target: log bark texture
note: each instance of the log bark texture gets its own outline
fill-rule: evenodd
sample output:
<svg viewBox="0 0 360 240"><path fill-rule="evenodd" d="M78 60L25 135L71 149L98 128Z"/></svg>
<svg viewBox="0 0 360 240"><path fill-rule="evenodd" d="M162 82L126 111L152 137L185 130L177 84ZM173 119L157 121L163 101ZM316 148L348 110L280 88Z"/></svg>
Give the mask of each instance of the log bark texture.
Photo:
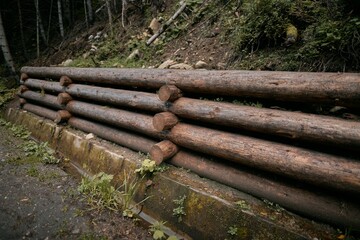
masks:
<svg viewBox="0 0 360 240"><path fill-rule="evenodd" d="M310 142L313 142L335 146L340 146L353 149L360 149L360 122L357 121L345 120L333 117L302 113L285 111L270 109L236 105L234 104L209 101L185 98L180 98L171 105L168 110L180 117L225 126L278 136Z"/></svg>
<svg viewBox="0 0 360 240"><path fill-rule="evenodd" d="M78 84L72 84L66 88L66 92L72 96L77 98L81 98L104 103L113 105L122 106L140 109L157 112L166 111L166 104L160 101L155 94L148 93L108 88L99 87L82 85Z"/></svg>
<svg viewBox="0 0 360 240"><path fill-rule="evenodd" d="M182 97L182 93L180 89L173 85L164 85L159 89L158 96L161 101L168 101L172 102L181 97Z"/></svg>
<svg viewBox="0 0 360 240"><path fill-rule="evenodd" d="M60 110L65 108L66 107L58 103L57 98L56 96L51 95L47 94L43 94L31 91L27 91L20 94L20 96L26 99L28 99L40 104L44 105L57 110Z"/></svg>
<svg viewBox="0 0 360 240"><path fill-rule="evenodd" d="M81 116L89 118L97 121L105 123L142 133L152 137L160 138L164 135L155 130L152 124L152 116L147 115L113 108L106 107L98 105L81 102L73 100L67 104L66 109L72 114Z"/></svg>
<svg viewBox="0 0 360 240"><path fill-rule="evenodd" d="M167 139L178 145L197 151L229 160L241 164L297 179L301 181L305 181L317 185L358 193L360 193L360 161L331 155L273 142L206 128L182 123L178 123L167 135Z"/></svg>
<svg viewBox="0 0 360 240"><path fill-rule="evenodd" d="M151 159L155 161L157 165L160 165L163 161L168 159L175 155L179 150L177 146L170 141L168 140L164 140L152 146L149 153L150 153Z"/></svg>
<svg viewBox="0 0 360 240"><path fill-rule="evenodd" d="M358 107L360 103L360 73L320 73L257 71L204 71L200 70L182 71L167 69L114 69L50 67L24 67L20 70L32 77L50 77L55 79L65 75L76 81L82 81L98 83L107 83L121 86L142 87L157 89L166 84L175 85L184 92L202 93L241 97L251 97L284 101L325 103L341 105L351 107Z"/></svg>
<svg viewBox="0 0 360 240"><path fill-rule="evenodd" d="M55 121L58 116L57 111L51 110L46 108L31 104L27 103L23 106L23 109L27 111L28 111L37 115Z"/></svg>
<svg viewBox="0 0 360 240"><path fill-rule="evenodd" d="M64 87L60 86L59 82L53 82L42 80L34 79L30 78L25 81L24 80L24 85L30 88L39 89L41 89L47 92L58 93L62 92L64 91Z"/></svg>
<svg viewBox="0 0 360 240"><path fill-rule="evenodd" d="M360 208L359 203L349 202L349 198L342 198L341 193L334 196L323 193L318 190L310 191L300 187L291 185L288 181L285 183L280 180L272 180L256 173L251 173L239 168L222 164L220 159L213 161L209 160L209 157L197 155L187 151L181 150L174 157L169 160L169 163L188 169L199 175L219 182L226 185L260 198L267 199L297 213L308 216L333 224L341 226L352 226L360 227ZM136 151L149 152L151 148L157 142L148 138L132 133L85 120L73 117L67 122L72 126L88 133L93 133L98 136L107 140L112 141Z"/></svg>
<svg viewBox="0 0 360 240"><path fill-rule="evenodd" d="M156 130L160 132L162 131L171 129L174 126L179 122L177 117L173 113L167 112L163 112L155 115L153 119L153 125Z"/></svg>

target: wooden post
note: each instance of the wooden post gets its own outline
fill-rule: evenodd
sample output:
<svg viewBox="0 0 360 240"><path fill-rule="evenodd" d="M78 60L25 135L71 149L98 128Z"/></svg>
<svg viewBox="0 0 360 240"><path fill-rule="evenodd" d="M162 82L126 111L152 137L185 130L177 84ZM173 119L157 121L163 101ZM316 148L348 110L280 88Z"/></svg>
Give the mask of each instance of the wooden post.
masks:
<svg viewBox="0 0 360 240"><path fill-rule="evenodd" d="M72 84L72 80L70 78L66 76L62 76L60 79L60 85L63 86L67 86L71 84Z"/></svg>
<svg viewBox="0 0 360 240"><path fill-rule="evenodd" d="M153 125L155 129L156 130L160 132L166 130L170 129L178 123L178 118L173 113L167 112L157 113L153 118Z"/></svg>
<svg viewBox="0 0 360 240"><path fill-rule="evenodd" d="M55 120L53 121L56 123L58 123L69 120L71 117L72 116L68 111L64 110L60 110L57 112L57 116Z"/></svg>
<svg viewBox="0 0 360 240"><path fill-rule="evenodd" d="M28 74L24 73L21 73L20 79L21 81L25 81L29 78Z"/></svg>
<svg viewBox="0 0 360 240"><path fill-rule="evenodd" d="M164 85L159 89L158 96L161 101L168 101L172 102L181 97L182 97L182 93L181 90L174 85Z"/></svg>
<svg viewBox="0 0 360 240"><path fill-rule="evenodd" d="M170 158L175 155L178 151L179 150L177 146L170 141L169 140L165 140L163 141L158 143L152 146L149 153L150 153L151 159L155 161L157 165L159 165L165 160Z"/></svg>
<svg viewBox="0 0 360 240"><path fill-rule="evenodd" d="M72 98L68 93L62 93L58 94L57 100L59 104L64 105L66 105L70 100L71 102Z"/></svg>

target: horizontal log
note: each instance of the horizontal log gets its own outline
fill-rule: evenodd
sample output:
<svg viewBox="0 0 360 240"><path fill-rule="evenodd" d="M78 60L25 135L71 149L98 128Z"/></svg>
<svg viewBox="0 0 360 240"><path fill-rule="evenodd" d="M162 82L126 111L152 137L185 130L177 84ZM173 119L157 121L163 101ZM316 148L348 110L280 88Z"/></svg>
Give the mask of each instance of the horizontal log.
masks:
<svg viewBox="0 0 360 240"><path fill-rule="evenodd" d="M114 105L129 107L155 112L169 111L183 118L195 120L225 126L278 136L302 141L313 142L335 146L341 146L354 149L360 149L360 123L354 121L337 119L332 117L293 112L289 112L272 109L256 108L226 103L201 100L186 98L180 98L170 105L158 100L156 94L98 87L75 84L71 84L66 90L71 96Z"/></svg>
<svg viewBox="0 0 360 240"><path fill-rule="evenodd" d="M57 113L57 117L54 121L55 123L59 123L67 121L71 118L71 114L68 111L64 110L59 110Z"/></svg>
<svg viewBox="0 0 360 240"><path fill-rule="evenodd" d="M57 100L58 104L62 105L66 105L68 102L72 100L72 97L67 93L59 93L57 97Z"/></svg>
<svg viewBox="0 0 360 240"><path fill-rule="evenodd" d="M168 139L179 146L186 147L190 149L233 161L241 164L286 176L296 179L314 184L342 190L360 193L360 161L317 152L287 145L226 132L182 123L178 123L169 133L165 133Z"/></svg>
<svg viewBox="0 0 360 240"><path fill-rule="evenodd" d="M157 112L166 111L166 107L164 103L159 100L155 94L148 93L116 89L107 88L74 84L72 84L66 88L66 92L72 96L77 98L81 98L99 102L109 104L121 106L131 107L145 110Z"/></svg>
<svg viewBox="0 0 360 240"><path fill-rule="evenodd" d="M164 85L174 85L185 92L213 94L219 95L241 97L251 97L284 101L305 102L326 103L352 107L358 107L360 103L360 74L356 73L321 73L287 72L259 71L205 71L201 70L181 71L169 69L117 69L50 67L23 67L20 72L28 74L31 77L50 77L54 79L58 79L64 75L68 76L74 81L83 81L97 83L107 83L121 86L140 87L158 89Z"/></svg>
<svg viewBox="0 0 360 240"><path fill-rule="evenodd" d="M157 132L154 128L152 124L152 116L147 115L113 108L106 107L98 105L81 102L73 100L67 104L66 108L70 113L92 119L100 122L109 124L138 132L145 134L153 137L160 138L164 135Z"/></svg>
<svg viewBox="0 0 360 240"><path fill-rule="evenodd" d="M168 110L180 117L235 128L293 139L304 141L356 149L360 149L360 122L356 121L346 120L333 117L295 112L284 111L272 109L250 107L226 103L184 98L180 98L171 105Z"/></svg>
<svg viewBox="0 0 360 240"><path fill-rule="evenodd" d="M42 80L35 79L29 78L24 83L24 85L30 88L40 89L46 92L59 93L64 91L64 87L60 86L59 82L54 82Z"/></svg>
<svg viewBox="0 0 360 240"><path fill-rule="evenodd" d="M51 95L47 94L43 94L32 91L26 91L19 95L22 97L36 102L42 105L44 105L57 110L63 109L66 107L58 103L57 98L56 96Z"/></svg>
<svg viewBox="0 0 360 240"><path fill-rule="evenodd" d="M163 112L155 115L153 119L153 125L156 130L160 132L162 131L171 129L174 126L179 122L177 117L173 113L167 112Z"/></svg>
<svg viewBox="0 0 360 240"><path fill-rule="evenodd" d="M151 159L155 161L157 165L160 165L163 161L168 159L174 156L179 150L177 146L170 141L168 140L164 140L152 146L149 153L150 153Z"/></svg>
<svg viewBox="0 0 360 240"><path fill-rule="evenodd" d="M207 157L198 155L182 150L169 160L169 163L188 169L199 175L216 181L252 195L260 198L267 199L297 213L340 226L348 226L360 227L360 206L349 201L349 199L343 198L341 194L337 194L336 197L323 193L319 190L313 191L306 190L301 187L296 186L292 186L289 182L285 183L278 180L274 180L268 179L263 176L245 171L239 168L225 165L219 162L212 161ZM94 134L104 139L109 140L136 151L149 152L151 148L157 142L137 134L128 132L78 118L73 117L67 122L72 126L86 132Z"/></svg>
<svg viewBox="0 0 360 240"><path fill-rule="evenodd" d="M161 87L158 92L158 96L161 101L168 101L172 102L177 99L181 97L182 97L182 93L180 89L179 89L174 85L165 85Z"/></svg>
<svg viewBox="0 0 360 240"><path fill-rule="evenodd" d="M102 138L116 143L122 146L124 146L136 151L140 151L144 153L148 153L153 145L157 142L153 140L139 135L134 136L134 134L122 129L118 129L89 121L77 117L73 117L68 120L68 124L71 126L86 132L94 134Z"/></svg>
<svg viewBox="0 0 360 240"><path fill-rule="evenodd" d="M72 84L72 80L68 77L66 76L62 76L59 81L60 85L63 86L67 86L71 84Z"/></svg>
<svg viewBox="0 0 360 240"><path fill-rule="evenodd" d="M23 106L23 109L30 112L42 117L44 117L48 119L53 120L53 121L57 119L58 115L57 111L52 110L39 106L27 103Z"/></svg>

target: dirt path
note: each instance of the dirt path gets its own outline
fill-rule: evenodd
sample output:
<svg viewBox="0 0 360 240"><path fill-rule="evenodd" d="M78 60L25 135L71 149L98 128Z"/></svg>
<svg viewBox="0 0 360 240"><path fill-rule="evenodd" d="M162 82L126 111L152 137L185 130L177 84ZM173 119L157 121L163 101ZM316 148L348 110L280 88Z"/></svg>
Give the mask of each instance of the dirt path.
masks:
<svg viewBox="0 0 360 240"><path fill-rule="evenodd" d="M87 206L80 201L80 196L77 190L79 182L56 165L45 165L34 158L26 156L22 146L23 140L19 138L14 137L12 132L4 126L0 126L0 240L19 239L151 239L147 230L137 225L135 221L121 217L121 214L105 211L101 213L87 210Z"/></svg>

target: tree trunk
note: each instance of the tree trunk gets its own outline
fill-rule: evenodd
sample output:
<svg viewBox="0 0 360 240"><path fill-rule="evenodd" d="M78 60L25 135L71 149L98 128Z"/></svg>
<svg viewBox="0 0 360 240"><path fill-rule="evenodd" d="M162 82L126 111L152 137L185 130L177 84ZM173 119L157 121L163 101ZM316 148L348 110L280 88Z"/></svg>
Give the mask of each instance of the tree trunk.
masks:
<svg viewBox="0 0 360 240"><path fill-rule="evenodd" d="M57 98L56 96L51 95L47 94L43 94L31 91L26 91L19 95L23 98L31 100L35 102L46 106L57 110L61 110L65 108L64 106L58 103Z"/></svg>
<svg viewBox="0 0 360 240"><path fill-rule="evenodd" d="M19 19L20 34L21 40L24 56L27 60L28 59L27 50L25 44L25 40L24 36L23 27L22 14L20 0L17 0L18 9Z"/></svg>
<svg viewBox="0 0 360 240"><path fill-rule="evenodd" d="M112 16L111 5L110 0L105 0L106 5L107 9L108 16L109 26L112 34L113 36L113 29L112 20Z"/></svg>
<svg viewBox="0 0 360 240"><path fill-rule="evenodd" d="M53 120L53 121L57 119L58 118L58 114L57 111L51 110L46 108L31 104L27 103L25 105L24 103L23 109L35 114L39 116L47 118Z"/></svg>
<svg viewBox="0 0 360 240"><path fill-rule="evenodd" d="M47 39L49 39L50 35L51 22L52 16L53 4L53 0L51 0L50 5L49 15L48 26L47 35Z"/></svg>
<svg viewBox="0 0 360 240"><path fill-rule="evenodd" d="M94 22L94 18L92 4L91 0L86 0L87 12L88 21L91 26Z"/></svg>
<svg viewBox="0 0 360 240"><path fill-rule="evenodd" d="M64 38L64 31L63 20L62 13L61 0L57 0L58 11L59 25L61 37Z"/></svg>
<svg viewBox="0 0 360 240"><path fill-rule="evenodd" d="M30 78L25 80L24 85L30 88L41 89L47 92L55 93L59 93L64 91L64 87L60 86L58 82L53 82L42 80L32 79Z"/></svg>
<svg viewBox="0 0 360 240"><path fill-rule="evenodd" d="M35 0L36 15L37 19L38 28L39 30L44 43L47 47L48 43L48 41L46 37L45 30L44 32L44 27L42 21L40 12L39 7L39 0Z"/></svg>
<svg viewBox="0 0 360 240"><path fill-rule="evenodd" d="M0 12L0 40L1 50L3 54L5 61L10 70L10 72L14 75L16 75L16 73L14 64L12 56L10 52L9 46L7 41L5 31L2 20L1 11Z"/></svg>

